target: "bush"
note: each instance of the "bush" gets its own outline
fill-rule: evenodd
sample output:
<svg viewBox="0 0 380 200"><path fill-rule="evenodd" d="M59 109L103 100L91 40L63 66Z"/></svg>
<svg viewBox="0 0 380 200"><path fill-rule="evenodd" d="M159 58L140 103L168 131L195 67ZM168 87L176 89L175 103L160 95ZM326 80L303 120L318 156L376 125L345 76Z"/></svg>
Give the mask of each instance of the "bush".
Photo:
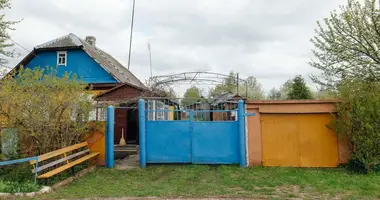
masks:
<svg viewBox="0 0 380 200"><path fill-rule="evenodd" d="M34 175L32 172L32 166L28 163L22 163L20 164L4 166L0 168L0 181L4 181L21 182L26 182L33 181L34 179Z"/></svg>
<svg viewBox="0 0 380 200"><path fill-rule="evenodd" d="M40 186L36 185L32 182L14 182L4 181L0 181L0 192L7 193L17 193L21 192L24 193L31 192L35 192L39 190L40 188Z"/></svg>
<svg viewBox="0 0 380 200"><path fill-rule="evenodd" d="M89 93L84 90L88 86L77 79L75 75L66 73L61 77L57 77L55 69L46 70L37 68L33 70L21 68L16 75L7 76L1 80L0 99L0 118L7 122L7 127L17 128L19 135L20 147L23 153L34 154L34 155L46 153L55 150L81 142L88 131L88 121L93 102Z"/></svg>
<svg viewBox="0 0 380 200"><path fill-rule="evenodd" d="M346 80L339 86L340 97L342 101L335 106L337 111L336 126L337 133L348 138L352 151L352 159L349 164L349 169L354 171L367 173L375 169L380 163L380 87L380 83L376 82L367 82L360 80Z"/></svg>

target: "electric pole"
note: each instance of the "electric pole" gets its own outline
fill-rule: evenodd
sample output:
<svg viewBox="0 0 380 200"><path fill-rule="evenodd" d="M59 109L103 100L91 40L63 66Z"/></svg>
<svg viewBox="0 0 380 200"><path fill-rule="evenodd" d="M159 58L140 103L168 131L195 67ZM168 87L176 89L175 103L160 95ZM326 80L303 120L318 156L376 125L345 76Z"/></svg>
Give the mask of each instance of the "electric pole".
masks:
<svg viewBox="0 0 380 200"><path fill-rule="evenodd" d="M130 33L129 49L128 64L128 71L130 68L131 56L132 42L133 30L134 20L135 4L135 0L133 0L132 14Z"/></svg>
<svg viewBox="0 0 380 200"><path fill-rule="evenodd" d="M151 45L148 41L148 48L149 54L150 68L150 78L152 78L152 64L151 49Z"/></svg>

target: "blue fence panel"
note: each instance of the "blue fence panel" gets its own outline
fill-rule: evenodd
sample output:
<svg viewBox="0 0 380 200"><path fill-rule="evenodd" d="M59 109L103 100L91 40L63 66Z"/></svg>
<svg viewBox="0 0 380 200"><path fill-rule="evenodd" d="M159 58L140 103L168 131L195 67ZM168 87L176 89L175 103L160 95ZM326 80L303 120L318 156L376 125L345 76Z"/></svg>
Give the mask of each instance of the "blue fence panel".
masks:
<svg viewBox="0 0 380 200"><path fill-rule="evenodd" d="M238 123L235 121L224 122L220 122L193 122L193 134L192 132L193 145L192 154L193 158L192 160L194 164L239 164L238 127Z"/></svg>
<svg viewBox="0 0 380 200"><path fill-rule="evenodd" d="M151 121L147 120L146 123L146 159L147 163L191 163L191 139L189 129L189 121Z"/></svg>

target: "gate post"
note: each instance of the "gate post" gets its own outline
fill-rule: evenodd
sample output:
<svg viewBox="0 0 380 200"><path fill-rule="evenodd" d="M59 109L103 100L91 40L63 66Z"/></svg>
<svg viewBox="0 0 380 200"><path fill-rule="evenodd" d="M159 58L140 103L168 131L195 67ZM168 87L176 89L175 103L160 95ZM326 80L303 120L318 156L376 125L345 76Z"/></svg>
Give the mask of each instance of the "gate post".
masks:
<svg viewBox="0 0 380 200"><path fill-rule="evenodd" d="M240 167L244 168L245 166L246 168L246 143L245 136L246 138L245 129L245 116L244 114L245 110L244 106L244 102L243 100L239 100L238 105L238 117L239 135L239 159Z"/></svg>
<svg viewBox="0 0 380 200"><path fill-rule="evenodd" d="M107 109L107 117L106 136L106 164L107 168L113 168L114 166L114 107L112 106L108 106Z"/></svg>
<svg viewBox="0 0 380 200"><path fill-rule="evenodd" d="M140 167L142 168L146 168L146 126L145 119L146 121L145 112L145 101L142 99L140 99L139 102L138 110L139 114L139 153Z"/></svg>

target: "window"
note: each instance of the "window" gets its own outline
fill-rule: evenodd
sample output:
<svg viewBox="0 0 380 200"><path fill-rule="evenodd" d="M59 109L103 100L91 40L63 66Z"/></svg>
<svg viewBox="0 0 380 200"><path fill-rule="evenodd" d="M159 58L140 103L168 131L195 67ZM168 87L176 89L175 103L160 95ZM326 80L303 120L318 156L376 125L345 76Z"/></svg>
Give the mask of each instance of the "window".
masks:
<svg viewBox="0 0 380 200"><path fill-rule="evenodd" d="M67 52L65 51L58 51L57 54L57 65L59 66L61 65L66 66L67 64Z"/></svg>

